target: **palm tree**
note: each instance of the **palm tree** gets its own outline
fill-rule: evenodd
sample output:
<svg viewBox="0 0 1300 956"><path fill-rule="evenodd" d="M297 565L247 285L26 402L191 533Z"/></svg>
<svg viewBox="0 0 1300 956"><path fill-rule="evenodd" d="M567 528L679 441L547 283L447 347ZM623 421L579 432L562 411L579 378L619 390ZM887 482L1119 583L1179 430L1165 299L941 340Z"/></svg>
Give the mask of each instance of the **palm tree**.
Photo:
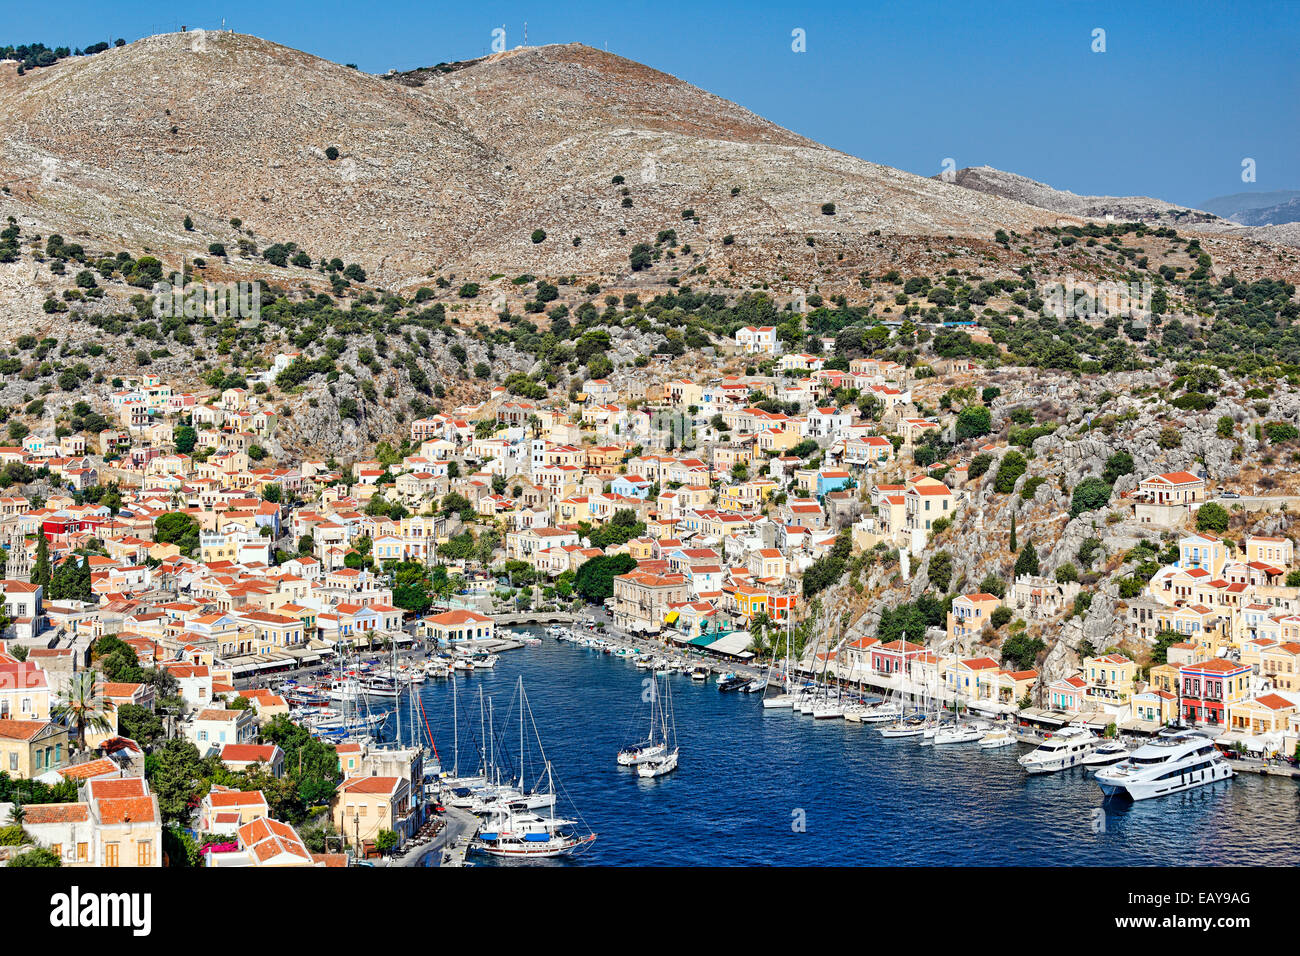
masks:
<svg viewBox="0 0 1300 956"><path fill-rule="evenodd" d="M64 700L51 709L52 714L69 726L75 727L77 732L78 750L85 750L85 736L87 729L101 733L109 731L113 726L105 715L94 671L82 671L69 678L67 692Z"/></svg>

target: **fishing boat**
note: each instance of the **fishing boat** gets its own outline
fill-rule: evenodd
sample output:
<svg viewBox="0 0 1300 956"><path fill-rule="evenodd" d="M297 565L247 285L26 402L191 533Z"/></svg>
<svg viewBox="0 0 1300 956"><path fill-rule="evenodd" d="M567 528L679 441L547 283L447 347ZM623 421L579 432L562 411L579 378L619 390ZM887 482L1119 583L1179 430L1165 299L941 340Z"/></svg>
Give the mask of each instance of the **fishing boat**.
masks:
<svg viewBox="0 0 1300 956"><path fill-rule="evenodd" d="M676 732L675 719L671 701L671 684L666 678L660 691L657 680L652 700L652 743L663 744L660 752L647 759L639 761L636 766L637 773L640 778L654 778L665 775L677 769L679 752ZM653 729L656 713L658 720L658 731Z"/></svg>

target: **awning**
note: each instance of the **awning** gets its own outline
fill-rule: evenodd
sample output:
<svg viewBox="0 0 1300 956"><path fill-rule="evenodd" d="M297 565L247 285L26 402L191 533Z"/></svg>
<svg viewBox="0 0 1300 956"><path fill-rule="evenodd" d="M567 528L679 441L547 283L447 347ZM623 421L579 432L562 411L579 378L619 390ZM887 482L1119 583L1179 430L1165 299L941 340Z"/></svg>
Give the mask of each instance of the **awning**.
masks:
<svg viewBox="0 0 1300 956"><path fill-rule="evenodd" d="M705 648L710 646L716 639L715 637L703 634L687 642L690 645Z"/></svg>
<svg viewBox="0 0 1300 956"><path fill-rule="evenodd" d="M679 611L672 611L665 617L665 623L670 625L675 624L679 616Z"/></svg>
<svg viewBox="0 0 1300 956"><path fill-rule="evenodd" d="M752 642L751 635L747 632L734 632L716 640L708 646L709 652L732 657L743 658L752 657L753 654L745 650Z"/></svg>

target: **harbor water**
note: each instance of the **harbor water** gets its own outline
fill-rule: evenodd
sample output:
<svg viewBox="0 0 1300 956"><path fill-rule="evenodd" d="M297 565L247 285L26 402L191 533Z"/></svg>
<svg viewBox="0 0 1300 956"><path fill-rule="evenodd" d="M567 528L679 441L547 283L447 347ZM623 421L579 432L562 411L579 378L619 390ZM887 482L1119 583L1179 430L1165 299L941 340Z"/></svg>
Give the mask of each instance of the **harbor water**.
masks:
<svg viewBox="0 0 1300 956"><path fill-rule="evenodd" d="M473 773L479 761L479 688L491 701L498 728L493 744L500 764L513 768L519 747L518 708L510 703L521 675L536 725L559 786L558 816L578 814L600 838L578 858L522 864L642 866L667 865L1294 865L1299 862L1300 789L1289 779L1249 776L1157 800L1105 802L1091 775L1081 769L1029 777L1015 762L1024 745L983 752L976 746L923 747L916 738L884 739L873 726L763 709L757 694L726 693L678 674L669 678L681 754L678 771L649 781L615 762L616 751L645 735L643 695L651 677L624 658L548 638L540 645L504 653L495 667L419 685L424 714L445 767L452 765L452 681L456 681L461 773ZM537 746L529 727L525 749ZM403 734L410 733L404 703Z"/></svg>

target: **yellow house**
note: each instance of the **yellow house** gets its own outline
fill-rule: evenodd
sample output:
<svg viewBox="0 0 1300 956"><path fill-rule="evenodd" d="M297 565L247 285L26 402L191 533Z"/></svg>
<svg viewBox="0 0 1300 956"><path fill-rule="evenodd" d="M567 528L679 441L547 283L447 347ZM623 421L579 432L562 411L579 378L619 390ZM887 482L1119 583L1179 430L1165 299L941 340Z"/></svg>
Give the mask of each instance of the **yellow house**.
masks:
<svg viewBox="0 0 1300 956"><path fill-rule="evenodd" d="M1260 735L1272 733L1285 733L1290 717L1297 712L1297 705L1281 695L1270 693L1259 697L1235 702L1228 706L1229 729L1251 735Z"/></svg>
<svg viewBox="0 0 1300 956"><path fill-rule="evenodd" d="M352 846L374 840L381 830L391 830L405 837L412 813L410 788L405 778L389 776L359 776L343 780L334 797L333 820L335 825Z"/></svg>
<svg viewBox="0 0 1300 956"><path fill-rule="evenodd" d="M48 673L40 667L27 663L0 665L0 720L47 721L50 717L50 691Z"/></svg>
<svg viewBox="0 0 1300 956"><path fill-rule="evenodd" d="M752 621L756 616L767 613L768 603L768 595L766 591L745 585L737 585L735 589L735 597L737 612L748 621Z"/></svg>
<svg viewBox="0 0 1300 956"><path fill-rule="evenodd" d="M1137 674L1137 666L1134 661L1120 654L1109 654L1085 658L1082 669L1086 685L1084 692L1084 702L1092 705L1091 709L1104 709L1113 710L1117 705L1126 704L1130 700Z"/></svg>
<svg viewBox="0 0 1300 956"><path fill-rule="evenodd" d="M1294 562L1294 544L1289 538L1257 535L1251 535L1246 540L1246 561L1263 563L1282 568L1289 568Z"/></svg>
<svg viewBox="0 0 1300 956"><path fill-rule="evenodd" d="M48 720L6 720L0 720L0 769L10 777L27 779L63 767L69 756L69 739L67 727Z"/></svg>
<svg viewBox="0 0 1300 956"><path fill-rule="evenodd" d="M1259 648L1258 672L1270 680L1276 690L1294 692L1300 689L1300 643L1290 642ZM1243 652L1242 659L1243 663L1250 663Z"/></svg>
<svg viewBox="0 0 1300 956"><path fill-rule="evenodd" d="M953 600L952 607L947 617L947 631L950 639L966 640L974 637L982 631L996 608L1002 603L994 594L977 592L960 596Z"/></svg>
<svg viewBox="0 0 1300 956"><path fill-rule="evenodd" d="M1177 719L1177 697L1172 693L1149 686L1142 691L1134 694L1131 705L1133 716L1136 720L1163 726Z"/></svg>

